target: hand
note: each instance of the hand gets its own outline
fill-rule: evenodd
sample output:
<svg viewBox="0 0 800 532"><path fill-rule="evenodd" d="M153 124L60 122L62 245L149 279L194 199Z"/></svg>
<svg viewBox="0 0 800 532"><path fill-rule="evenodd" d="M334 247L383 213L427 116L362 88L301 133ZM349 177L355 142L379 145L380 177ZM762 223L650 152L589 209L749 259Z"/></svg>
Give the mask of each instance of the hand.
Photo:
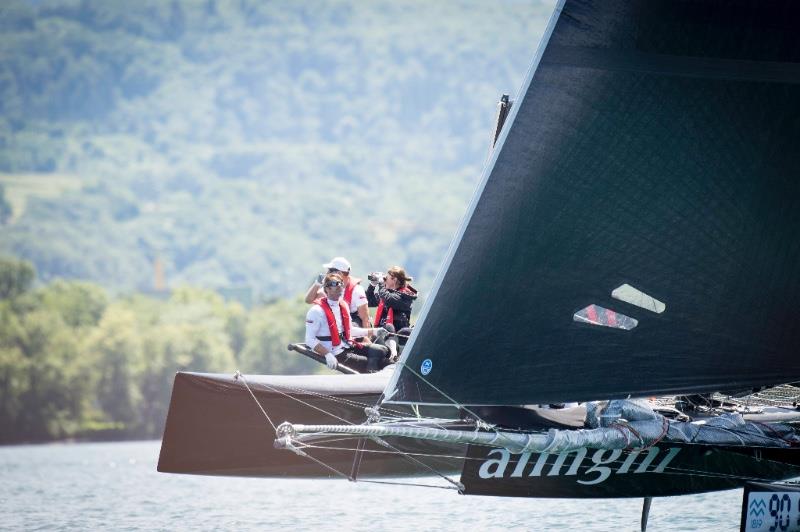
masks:
<svg viewBox="0 0 800 532"><path fill-rule="evenodd" d="M374 333L376 340L377 341L381 341L385 338L389 331L383 327L379 327L374 329Z"/></svg>
<svg viewBox="0 0 800 532"><path fill-rule="evenodd" d="M325 354L325 358L327 366L330 369L336 369L337 365L337 360L335 356L330 352L329 352Z"/></svg>
<svg viewBox="0 0 800 532"><path fill-rule="evenodd" d="M322 285L323 284L324 274L319 274L316 280L316 283L320 285Z"/></svg>

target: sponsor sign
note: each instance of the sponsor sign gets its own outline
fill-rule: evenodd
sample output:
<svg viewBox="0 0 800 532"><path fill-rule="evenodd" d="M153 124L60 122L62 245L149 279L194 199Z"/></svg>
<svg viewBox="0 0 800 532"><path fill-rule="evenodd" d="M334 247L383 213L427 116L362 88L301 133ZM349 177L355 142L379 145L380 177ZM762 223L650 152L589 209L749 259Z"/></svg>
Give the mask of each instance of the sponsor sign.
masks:
<svg viewBox="0 0 800 532"><path fill-rule="evenodd" d="M503 448L471 447L462 477L466 493L520 496L615 496L620 479L633 480L627 477L643 477L662 476L683 450L681 447L664 445L637 450L601 449L584 448L558 453L531 453L513 454Z"/></svg>
<svg viewBox="0 0 800 532"><path fill-rule="evenodd" d="M741 532L779 532L800 531L800 484L792 483L777 483L773 484L761 483L746 483L744 491L742 509Z"/></svg>

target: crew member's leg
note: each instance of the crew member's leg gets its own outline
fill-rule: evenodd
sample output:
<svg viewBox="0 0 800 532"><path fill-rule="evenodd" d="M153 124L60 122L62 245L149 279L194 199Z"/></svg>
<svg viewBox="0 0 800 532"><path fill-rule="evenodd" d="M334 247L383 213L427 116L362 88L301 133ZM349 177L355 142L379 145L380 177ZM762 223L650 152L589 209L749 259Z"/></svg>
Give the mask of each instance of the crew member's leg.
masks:
<svg viewBox="0 0 800 532"><path fill-rule="evenodd" d="M360 373L366 373L367 371L368 360L366 356L358 353L350 349L346 349L337 356L337 360L345 366Z"/></svg>
<svg viewBox="0 0 800 532"><path fill-rule="evenodd" d="M397 337L392 333L396 333L394 325L390 323L386 323L383 327L390 333L383 339L382 343L388 348L389 352L389 359L393 362L397 360L398 356L397 341Z"/></svg>
<svg viewBox="0 0 800 532"><path fill-rule="evenodd" d="M370 344L360 344L360 346L355 346L347 350L349 357L355 356L366 360L365 368L366 372L371 373L383 368L389 364L389 349L385 346L372 343Z"/></svg>

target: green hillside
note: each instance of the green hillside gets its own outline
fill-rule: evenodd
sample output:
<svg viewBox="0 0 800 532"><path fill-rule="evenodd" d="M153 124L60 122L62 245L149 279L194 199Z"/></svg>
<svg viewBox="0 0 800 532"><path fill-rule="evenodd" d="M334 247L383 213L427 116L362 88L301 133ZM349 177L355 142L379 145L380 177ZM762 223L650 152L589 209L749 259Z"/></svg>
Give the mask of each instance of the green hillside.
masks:
<svg viewBox="0 0 800 532"><path fill-rule="evenodd" d="M496 100L503 92L514 94L521 82L552 7L552 2L290 1L32 1L6 0L0 11L0 184L10 215L2 217L0 252L33 262L42 281L60 278L91 280L115 292L152 289L156 260L162 264L168 286L251 287L268 296L292 296L304 289L323 261L340 254L350 257L357 274L401 263L428 288L485 162Z"/></svg>

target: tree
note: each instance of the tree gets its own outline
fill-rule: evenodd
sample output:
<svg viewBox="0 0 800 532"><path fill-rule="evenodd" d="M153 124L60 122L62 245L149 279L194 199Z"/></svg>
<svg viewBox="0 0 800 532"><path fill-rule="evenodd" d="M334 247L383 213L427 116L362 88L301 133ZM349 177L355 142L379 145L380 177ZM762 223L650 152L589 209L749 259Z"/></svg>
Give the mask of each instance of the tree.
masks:
<svg viewBox="0 0 800 532"><path fill-rule="evenodd" d="M35 270L32 264L25 261L0 257L0 299L12 299L24 293L29 290L35 277Z"/></svg>
<svg viewBox="0 0 800 532"><path fill-rule="evenodd" d="M98 324L108 303L107 297L104 289L95 285L86 282L57 280L41 290L39 296L44 306L60 313L66 324L74 328L94 326Z"/></svg>
<svg viewBox="0 0 800 532"><path fill-rule="evenodd" d="M10 219L13 214L13 209L11 205L8 201L5 196L5 189L4 185L0 184L0 224L5 225Z"/></svg>
<svg viewBox="0 0 800 532"><path fill-rule="evenodd" d="M252 310L247 327L247 339L239 361L241 372L255 374L262 373L277 374L310 373L321 369L320 365L306 358L287 351L287 344L303 341L305 333L304 317L308 307L300 298L292 300L278 300L268 305Z"/></svg>
<svg viewBox="0 0 800 532"><path fill-rule="evenodd" d="M15 336L6 340L16 345L18 350L12 349L5 351L6 376L10 376L14 383L11 389L17 391L11 401L20 405L14 421L14 437L19 441L33 440L38 441L70 436L76 432L83 414L84 400L88 392L88 379L81 362L79 344L72 329L66 326L58 313L40 307L18 317L18 326L13 328Z"/></svg>
<svg viewBox="0 0 800 532"><path fill-rule="evenodd" d="M140 334L135 315L120 305L112 305L107 310L89 339L88 351L94 366L93 374L96 378L96 399L97 405L110 421L123 424L128 430L134 428L138 421L138 409L141 398L137 380L142 363L142 349Z"/></svg>

